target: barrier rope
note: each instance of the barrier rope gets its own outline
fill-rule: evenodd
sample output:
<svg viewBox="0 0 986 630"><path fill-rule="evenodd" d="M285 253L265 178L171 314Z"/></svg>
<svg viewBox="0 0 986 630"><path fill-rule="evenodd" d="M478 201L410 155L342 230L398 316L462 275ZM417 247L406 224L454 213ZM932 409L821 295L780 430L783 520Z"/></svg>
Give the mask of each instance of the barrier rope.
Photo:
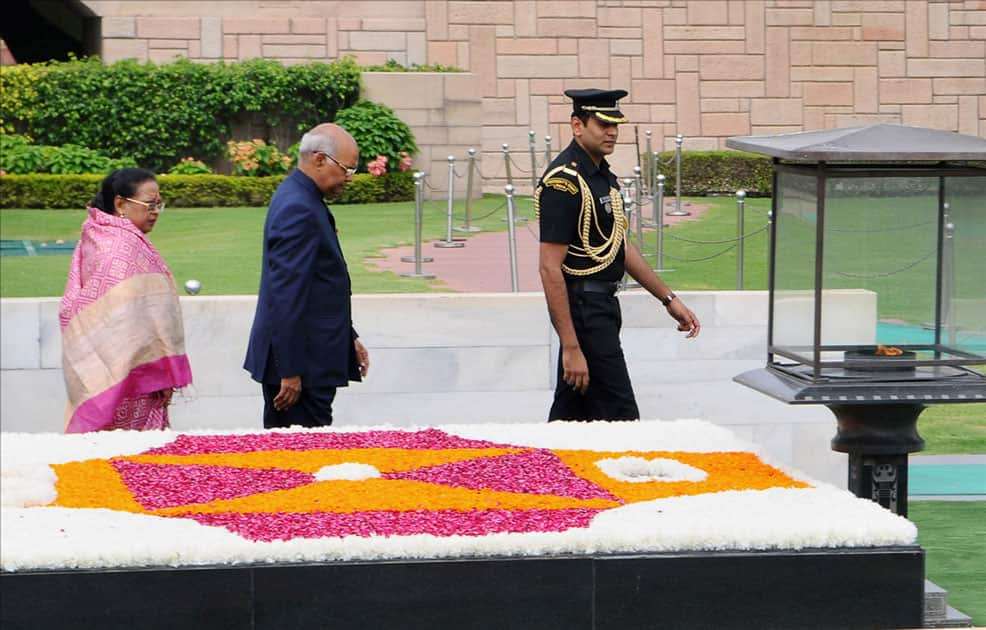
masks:
<svg viewBox="0 0 986 630"><path fill-rule="evenodd" d="M706 257L690 259L691 258L682 258L673 256L665 251L663 254L664 257L672 260L678 262L688 263L703 262L707 261L722 255L736 248L737 245L734 243L725 249L712 255Z"/></svg>
<svg viewBox="0 0 986 630"><path fill-rule="evenodd" d="M729 239L715 240L699 240L678 236L670 232L666 232L664 236L677 240L694 244L709 245L716 244L733 243L737 242L741 239L746 239L767 230L767 225L745 234L740 237L734 237Z"/></svg>
<svg viewBox="0 0 986 630"><path fill-rule="evenodd" d="M888 272L884 272L869 274L858 274L847 272L843 272L833 271L834 274L843 277L861 279L870 279L888 277L908 270L927 260L937 254L937 250L931 250L928 254L920 258L897 269Z"/></svg>

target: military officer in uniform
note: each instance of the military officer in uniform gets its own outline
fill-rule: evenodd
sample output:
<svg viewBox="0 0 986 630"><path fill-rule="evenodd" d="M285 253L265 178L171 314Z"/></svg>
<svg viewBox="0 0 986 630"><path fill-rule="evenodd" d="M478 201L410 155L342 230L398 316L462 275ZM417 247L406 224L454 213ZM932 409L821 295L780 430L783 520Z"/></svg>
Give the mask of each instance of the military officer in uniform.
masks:
<svg viewBox="0 0 986 630"><path fill-rule="evenodd" d="M699 319L649 267L642 255L625 239L628 225L616 176L611 171L605 157L613 152L618 136L618 125L627 121L616 102L628 94L625 90L573 89L564 93L574 101L571 125L574 140L549 164L533 195L540 226L539 269L551 321L560 339L556 392L548 420L635 420L640 418L620 342L621 312L615 293L625 271L659 301L689 339L700 333Z"/></svg>

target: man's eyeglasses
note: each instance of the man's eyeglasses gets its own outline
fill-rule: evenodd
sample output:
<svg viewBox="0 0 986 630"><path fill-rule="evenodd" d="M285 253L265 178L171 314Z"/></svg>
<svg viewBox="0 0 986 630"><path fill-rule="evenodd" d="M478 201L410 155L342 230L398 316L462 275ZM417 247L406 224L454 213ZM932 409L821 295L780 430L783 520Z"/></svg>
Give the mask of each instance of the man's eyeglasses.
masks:
<svg viewBox="0 0 986 630"><path fill-rule="evenodd" d="M139 204L143 206L150 211L155 211L159 213L163 212L165 209L165 203L163 200L159 199L152 202L148 202L126 197L122 197L127 201Z"/></svg>
<svg viewBox="0 0 986 630"><path fill-rule="evenodd" d="M335 158L327 153L320 151L315 151L315 153L320 153L333 162L345 171L346 177L350 177L354 176L357 171L357 167L348 167L340 162Z"/></svg>

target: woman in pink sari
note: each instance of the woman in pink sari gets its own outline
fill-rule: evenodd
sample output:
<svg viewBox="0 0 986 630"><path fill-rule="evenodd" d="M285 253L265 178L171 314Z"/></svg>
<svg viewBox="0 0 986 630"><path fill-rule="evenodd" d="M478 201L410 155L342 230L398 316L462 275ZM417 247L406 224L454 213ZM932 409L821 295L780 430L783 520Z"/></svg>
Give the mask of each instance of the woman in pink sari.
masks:
<svg viewBox="0 0 986 630"><path fill-rule="evenodd" d="M80 242L75 249L60 307L64 375L68 396L66 433L120 429L141 430L169 428L167 409L174 389L191 384L191 372L184 348L183 324L178 296L170 270L147 237L164 208L154 174L144 169L128 168L115 171L104 179L83 223Z"/></svg>

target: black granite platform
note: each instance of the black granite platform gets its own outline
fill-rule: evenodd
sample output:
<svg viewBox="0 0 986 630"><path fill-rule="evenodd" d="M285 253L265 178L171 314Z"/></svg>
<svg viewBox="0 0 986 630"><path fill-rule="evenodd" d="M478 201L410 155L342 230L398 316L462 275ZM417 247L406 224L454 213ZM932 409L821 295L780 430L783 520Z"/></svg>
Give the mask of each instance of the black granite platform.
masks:
<svg viewBox="0 0 986 630"><path fill-rule="evenodd" d="M755 553L725 552L576 557L503 558L430 561L334 563L88 571L39 571L0 574L0 625L4 630L62 628L75 630L120 628L202 630L361 629L449 629L628 630L639 628L685 629L912 628L921 626L924 588L924 550L917 546L863 549L787 551Z"/></svg>

